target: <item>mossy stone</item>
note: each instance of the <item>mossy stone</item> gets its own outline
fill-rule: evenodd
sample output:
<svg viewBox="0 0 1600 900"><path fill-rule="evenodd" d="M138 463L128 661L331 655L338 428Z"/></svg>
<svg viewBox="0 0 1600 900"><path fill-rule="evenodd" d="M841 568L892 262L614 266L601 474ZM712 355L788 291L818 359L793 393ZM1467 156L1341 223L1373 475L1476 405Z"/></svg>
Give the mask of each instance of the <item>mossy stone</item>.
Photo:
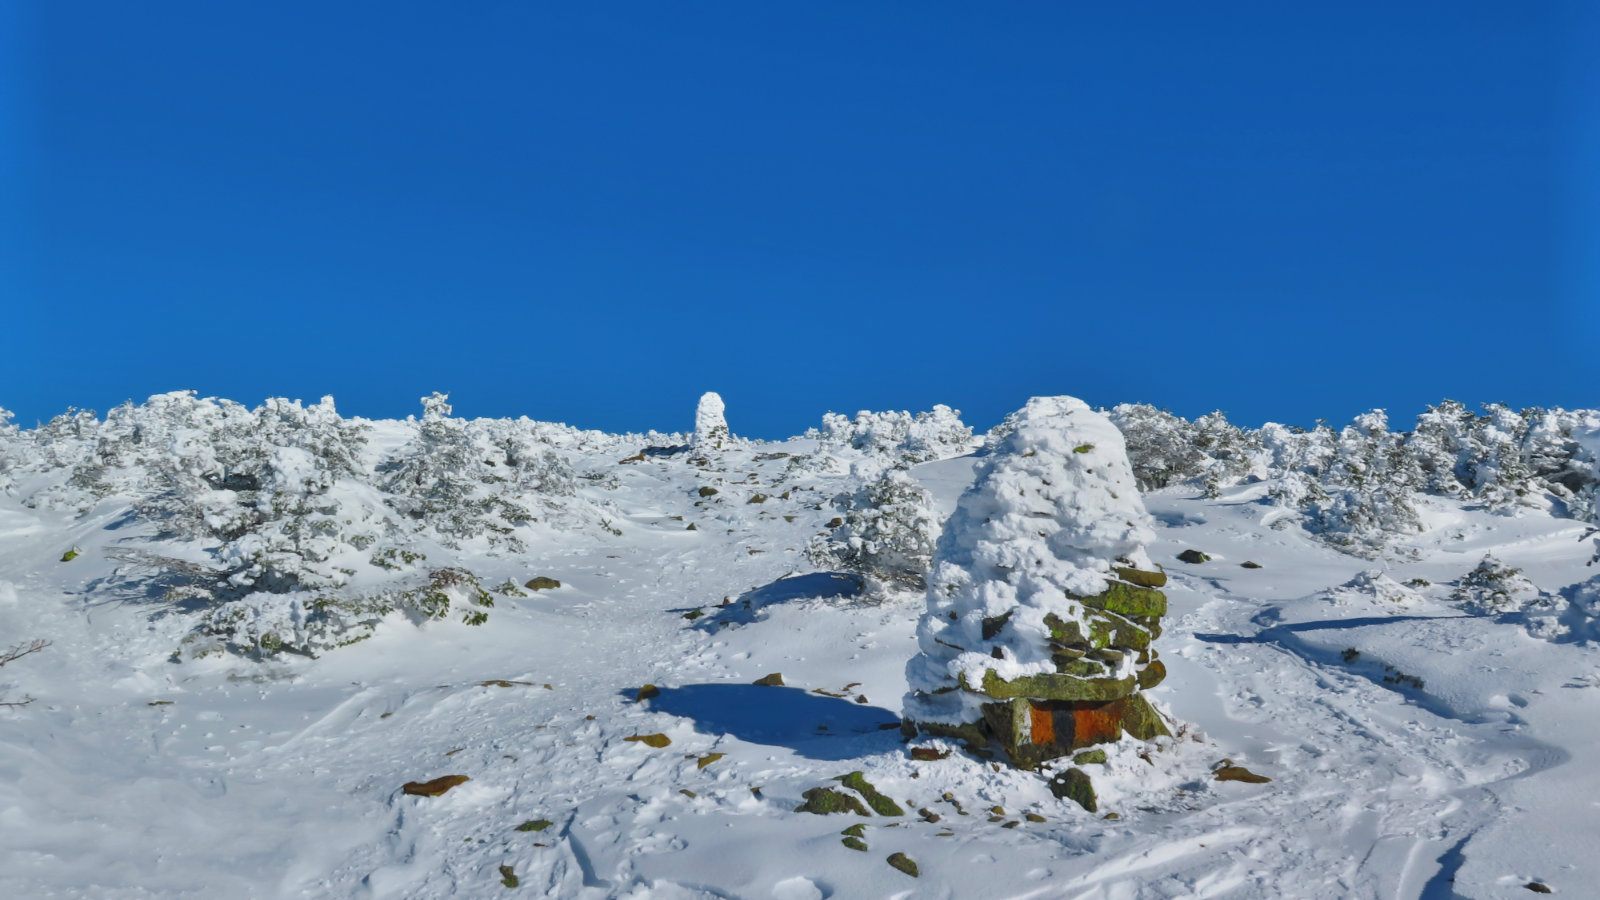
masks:
<svg viewBox="0 0 1600 900"><path fill-rule="evenodd" d="M1130 567L1112 566L1112 572L1123 580L1138 586L1150 588L1160 588L1166 585L1168 578L1164 571L1147 571Z"/></svg>
<svg viewBox="0 0 1600 900"><path fill-rule="evenodd" d="M1211 561L1211 556L1195 549L1191 548L1183 551L1176 556L1180 561L1191 564L1199 564Z"/></svg>
<svg viewBox="0 0 1600 900"><path fill-rule="evenodd" d="M1165 665L1159 660L1153 660L1140 671L1137 676L1138 683L1141 690L1150 689L1160 684L1165 679L1167 672Z"/></svg>
<svg viewBox="0 0 1600 900"><path fill-rule="evenodd" d="M514 830L521 832L541 832L551 826L554 823L547 819L537 819L525 821Z"/></svg>
<svg viewBox="0 0 1600 900"><path fill-rule="evenodd" d="M65 552L61 557L60 562L69 562L79 557L82 553L76 548L72 548Z"/></svg>
<svg viewBox="0 0 1600 900"><path fill-rule="evenodd" d="M862 795L875 813L884 816L903 816L905 811L897 803L877 790L872 784L865 779L862 772L854 771L836 778L842 785Z"/></svg>
<svg viewBox="0 0 1600 900"><path fill-rule="evenodd" d="M643 743L651 747L659 749L670 745L671 741L665 734L659 733L651 733L653 734L634 735L625 737L623 741Z"/></svg>
<svg viewBox="0 0 1600 900"><path fill-rule="evenodd" d="M1053 795L1059 799L1067 799L1077 803L1089 812L1098 812L1097 798L1090 777L1082 770L1074 767L1056 775L1050 782L1050 789Z"/></svg>
<svg viewBox="0 0 1600 900"><path fill-rule="evenodd" d="M1217 781L1235 781L1247 783L1269 783L1272 778L1254 773L1244 767L1235 765L1224 765L1213 771L1213 778Z"/></svg>
<svg viewBox="0 0 1600 900"><path fill-rule="evenodd" d="M1171 733L1163 719L1142 695L1135 693L1123 700L1122 727L1126 733L1140 740L1151 740L1159 736L1171 736Z"/></svg>
<svg viewBox="0 0 1600 900"><path fill-rule="evenodd" d="M710 486L703 486L698 489L698 495L703 498L713 496L720 493L718 489Z"/></svg>
<svg viewBox="0 0 1600 900"><path fill-rule="evenodd" d="M408 795L432 797L440 796L454 787L470 780L468 776L462 775L448 775L425 782L409 782L402 786L403 793Z"/></svg>
<svg viewBox="0 0 1600 900"><path fill-rule="evenodd" d="M870 818L870 814L860 800L849 794L826 787L817 787L805 791L802 796L805 802L794 811L824 815L838 813L851 813Z"/></svg>
<svg viewBox="0 0 1600 900"><path fill-rule="evenodd" d="M759 686L786 686L781 673L771 673L755 680L753 684Z"/></svg>
<svg viewBox="0 0 1600 900"><path fill-rule="evenodd" d="M1092 596L1067 595L1089 608L1100 609L1130 617L1160 617L1166 614L1167 602L1164 594L1157 590L1138 586L1114 580L1103 593Z"/></svg>
<svg viewBox="0 0 1600 900"><path fill-rule="evenodd" d="M1096 748L1080 752L1074 756L1072 762L1076 765L1103 764L1106 763L1108 758L1105 750Z"/></svg>
<svg viewBox="0 0 1600 900"><path fill-rule="evenodd" d="M842 830L841 834L847 836L860 837L864 837L866 825L862 823L857 823Z"/></svg>
<svg viewBox="0 0 1600 900"><path fill-rule="evenodd" d="M866 842L858 837L848 836L841 839L841 844L847 848L863 852L867 852L869 848Z"/></svg>
<svg viewBox="0 0 1600 900"><path fill-rule="evenodd" d="M919 877L919 870L916 862L903 853L898 852L888 856L887 861L890 866L912 877Z"/></svg>
<svg viewBox="0 0 1600 900"><path fill-rule="evenodd" d="M993 669L985 671L982 686L975 688L968 684L963 676L963 685L967 690L985 694L997 699L1032 698L1051 700L1092 701L1107 701L1126 696L1134 690L1136 683L1134 675L1119 679L1109 678L1082 678L1066 675L1047 673L1025 676L1009 681L1002 679Z"/></svg>
<svg viewBox="0 0 1600 900"><path fill-rule="evenodd" d="M642 702L653 698L659 696L660 692L659 688L653 684L645 684L639 688L636 697L636 702Z"/></svg>
<svg viewBox="0 0 1600 900"><path fill-rule="evenodd" d="M502 878L502 883L505 888L517 888L520 882L514 871L514 867L510 865L500 865L498 868Z"/></svg>
<svg viewBox="0 0 1600 900"><path fill-rule="evenodd" d="M525 583L524 587L535 591L559 588L563 585L559 580L543 576L539 576L531 579Z"/></svg>
<svg viewBox="0 0 1600 900"><path fill-rule="evenodd" d="M712 764L725 757L725 753L711 753L698 758L697 761L697 769L703 769Z"/></svg>

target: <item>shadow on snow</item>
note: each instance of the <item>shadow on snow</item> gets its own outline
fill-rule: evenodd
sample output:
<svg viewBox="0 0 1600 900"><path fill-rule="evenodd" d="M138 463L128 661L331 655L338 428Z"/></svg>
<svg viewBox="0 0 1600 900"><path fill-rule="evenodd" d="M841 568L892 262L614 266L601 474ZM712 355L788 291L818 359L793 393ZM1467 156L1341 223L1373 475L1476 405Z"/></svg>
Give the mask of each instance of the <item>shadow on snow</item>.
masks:
<svg viewBox="0 0 1600 900"><path fill-rule="evenodd" d="M694 720L696 730L710 734L725 733L749 743L786 747L806 758L822 760L847 759L891 749L899 745L899 717L886 709L806 692L798 688L719 683L662 688L660 694L648 701L652 710Z"/></svg>

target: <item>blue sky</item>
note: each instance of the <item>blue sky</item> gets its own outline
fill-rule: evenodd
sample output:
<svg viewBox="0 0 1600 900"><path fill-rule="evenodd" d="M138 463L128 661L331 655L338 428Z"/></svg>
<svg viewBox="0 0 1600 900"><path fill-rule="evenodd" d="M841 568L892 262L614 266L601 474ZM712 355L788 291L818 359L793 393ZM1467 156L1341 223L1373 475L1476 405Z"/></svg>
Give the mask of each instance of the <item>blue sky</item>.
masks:
<svg viewBox="0 0 1600 900"><path fill-rule="evenodd" d="M183 387L242 401L333 394L346 415L406 416L429 390L450 390L459 415L522 415L611 430L688 429L699 393L721 391L734 432L776 438L816 424L823 412L953 405L983 428L1036 393L1071 393L1098 405L1143 400L1190 417L1220 407L1238 422L1342 420L1369 407L1388 407L1400 423L1438 399L1599 407L1593 361L1600 353L1596 154L1595 16L1576 3L1102 4L399 3L143 4L55 1L5 4L0 30L0 403L25 422Z"/></svg>

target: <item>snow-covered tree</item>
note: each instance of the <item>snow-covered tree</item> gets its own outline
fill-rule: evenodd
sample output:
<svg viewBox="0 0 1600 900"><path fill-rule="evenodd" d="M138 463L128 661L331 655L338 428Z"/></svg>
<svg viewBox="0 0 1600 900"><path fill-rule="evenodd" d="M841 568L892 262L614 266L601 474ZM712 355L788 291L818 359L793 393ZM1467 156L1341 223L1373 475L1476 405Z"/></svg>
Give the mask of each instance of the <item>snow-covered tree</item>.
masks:
<svg viewBox="0 0 1600 900"><path fill-rule="evenodd" d="M926 586L926 573L940 526L929 493L904 470L890 469L851 493L841 495L834 501L842 522L826 536L819 536L807 549L808 557L817 565L855 573L867 579L872 593L879 593L884 586L922 591Z"/></svg>
<svg viewBox="0 0 1600 900"><path fill-rule="evenodd" d="M436 393L421 399L425 411L412 441L380 466L381 486L391 494L390 501L399 512L427 528L445 545L458 548L462 542L482 537L490 546L515 551L523 549L523 542L515 536L516 529L535 520L535 513L509 486L543 464L543 458L523 453L514 441L496 446L490 438L465 421L451 416L453 409L446 394Z"/></svg>
<svg viewBox="0 0 1600 900"><path fill-rule="evenodd" d="M824 415L819 435L824 443L848 447L900 467L956 456L966 452L972 441L972 430L961 421L959 411L941 404L928 411L913 414L908 411L859 411L854 418L830 412Z"/></svg>
<svg viewBox="0 0 1600 900"><path fill-rule="evenodd" d="M1315 501L1311 507L1311 525L1326 540L1355 555L1372 556L1382 554L1392 536L1420 532L1421 522L1412 500L1413 490L1422 477L1414 461L1404 453L1403 436L1387 431L1387 415L1380 409L1358 416L1353 423L1340 432L1333 456L1321 480L1326 499Z"/></svg>
<svg viewBox="0 0 1600 900"><path fill-rule="evenodd" d="M1461 577L1450 598L1469 612L1480 614L1500 614L1522 610L1541 596L1539 589L1517 569L1506 565L1491 554L1486 554L1475 568Z"/></svg>
<svg viewBox="0 0 1600 900"><path fill-rule="evenodd" d="M1197 443L1194 426L1185 419L1147 404L1120 404L1106 413L1124 436L1129 460L1139 488L1145 491L1160 489L1198 476L1206 469L1207 457Z"/></svg>

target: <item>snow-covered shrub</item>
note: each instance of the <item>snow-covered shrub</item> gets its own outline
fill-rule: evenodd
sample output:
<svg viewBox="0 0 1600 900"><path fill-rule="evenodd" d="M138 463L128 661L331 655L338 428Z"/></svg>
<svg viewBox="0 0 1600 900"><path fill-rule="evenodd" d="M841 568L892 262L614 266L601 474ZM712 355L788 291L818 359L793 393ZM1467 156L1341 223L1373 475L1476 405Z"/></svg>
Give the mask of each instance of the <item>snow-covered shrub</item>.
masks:
<svg viewBox="0 0 1600 900"><path fill-rule="evenodd" d="M236 403L201 401L186 410L188 428L173 428L166 457L154 460L167 489L144 506L173 535L197 541L209 557L200 565L210 576L190 579L181 593L187 598L223 603L253 592L284 593L333 589L346 585L362 552L394 529L375 491L361 482L361 449L365 441L364 428L339 417L330 396L311 407L279 397L248 413ZM192 576L196 570L189 565L179 569Z"/></svg>
<svg viewBox="0 0 1600 900"><path fill-rule="evenodd" d="M731 434L725 418L725 404L717 392L706 392L698 401L695 418L695 426L691 444L698 451L723 449L731 440Z"/></svg>
<svg viewBox="0 0 1600 900"><path fill-rule="evenodd" d="M482 537L493 547L502 547L514 552L524 548L514 531L534 520L534 513L509 487L530 470L546 465L543 457L524 455L514 439L497 446L485 433L454 417L446 394L435 393L421 400L425 411L413 439L379 467L380 484L390 495L390 503L402 514L427 529L445 545L458 549L463 541ZM564 480L563 489L570 489L570 475Z"/></svg>
<svg viewBox="0 0 1600 900"><path fill-rule="evenodd" d="M12 423L15 414L0 406L0 493L7 493L14 487L16 474L22 467L26 459L19 428Z"/></svg>
<svg viewBox="0 0 1600 900"><path fill-rule="evenodd" d="M1507 566L1492 555L1486 554L1477 566L1458 580L1457 586L1451 595L1451 600L1459 604L1467 611L1476 614L1501 614L1520 611L1539 598L1541 591L1517 569Z"/></svg>
<svg viewBox="0 0 1600 900"><path fill-rule="evenodd" d="M1205 470L1206 456L1197 444L1194 426L1185 419L1147 404L1121 404L1108 411L1107 415L1123 435L1130 464L1139 488L1144 491L1157 490L1198 476Z"/></svg>
<svg viewBox="0 0 1600 900"><path fill-rule="evenodd" d="M1328 592L1329 599L1338 604L1354 599L1365 601L1375 600L1401 607L1414 606L1423 599L1423 595L1413 588L1396 581L1381 570L1366 570L1348 582Z"/></svg>
<svg viewBox="0 0 1600 900"><path fill-rule="evenodd" d="M806 550L814 564L862 575L873 589L885 586L922 591L926 585L926 573L940 526L929 493L904 470L891 469L853 492L839 496L835 502L842 521L828 536L816 538Z"/></svg>
<svg viewBox="0 0 1600 900"><path fill-rule="evenodd" d="M1114 564L1154 570L1143 547L1154 537L1125 452L1122 435L1108 419L1073 397L1043 397L1030 400L998 447L978 468L975 484L964 494L938 542L918 634L919 652L908 664L905 716L919 722L959 725L980 720L986 696L974 690L990 672L1004 681L1057 672L1051 628L1090 631L1090 617L1079 598L1107 592ZM1135 671L1132 655L1122 656L1111 676L1120 678ZM1001 619L1006 625L997 631L991 625Z"/></svg>
<svg viewBox="0 0 1600 900"><path fill-rule="evenodd" d="M413 622L447 619L453 611L460 611L459 620L469 625L482 625L495 602L474 575L459 568L433 570L421 584L403 585L366 595L340 595L303 591L276 593L256 591L207 611L181 650L195 659L224 650L258 659L285 652L315 657L326 651L365 640L387 618L400 613Z"/></svg>
<svg viewBox="0 0 1600 900"><path fill-rule="evenodd" d="M1255 472L1263 450L1260 443L1253 435L1229 423L1221 412L1217 411L1201 417L1194 422L1194 446L1208 461L1204 468L1202 487L1204 496L1214 499L1219 497L1222 489L1238 483Z"/></svg>
<svg viewBox="0 0 1600 900"><path fill-rule="evenodd" d="M966 452L972 441L972 430L960 420L958 411L944 405L935 405L932 410L913 414L908 411L858 412L854 418L830 412L823 416L820 438L826 443L847 446L866 454L887 459L890 465L903 467L933 460L954 457Z"/></svg>
<svg viewBox="0 0 1600 900"><path fill-rule="evenodd" d="M1369 557L1383 554L1394 535L1418 533L1422 526L1411 496L1421 476L1414 461L1404 453L1403 436L1387 431L1387 416L1379 409L1362 415L1340 432L1334 454L1323 475L1321 489L1326 498L1309 501L1309 527L1325 540L1352 554Z"/></svg>

